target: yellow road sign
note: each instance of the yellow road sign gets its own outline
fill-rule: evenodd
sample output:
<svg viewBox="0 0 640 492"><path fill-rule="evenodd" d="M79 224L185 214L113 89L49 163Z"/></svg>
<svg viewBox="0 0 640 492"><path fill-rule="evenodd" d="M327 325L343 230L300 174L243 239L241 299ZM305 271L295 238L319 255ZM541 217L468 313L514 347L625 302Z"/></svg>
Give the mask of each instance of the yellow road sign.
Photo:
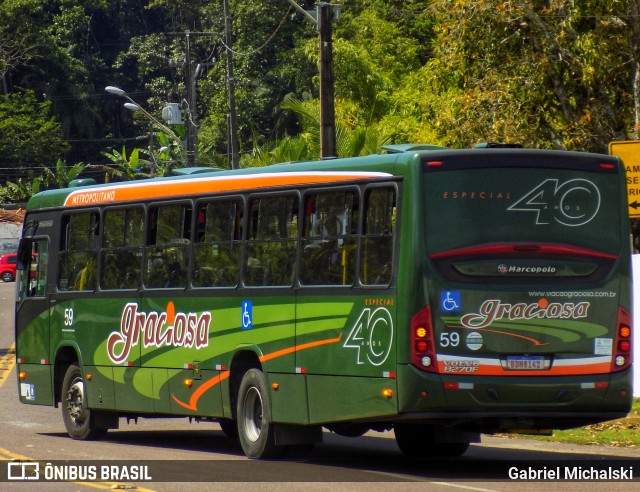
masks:
<svg viewBox="0 0 640 492"><path fill-rule="evenodd" d="M629 215L632 219L640 217L640 140L627 140L625 141L613 141L609 143L609 154L618 156L623 160L626 170L627 188L627 192L629 208Z"/></svg>

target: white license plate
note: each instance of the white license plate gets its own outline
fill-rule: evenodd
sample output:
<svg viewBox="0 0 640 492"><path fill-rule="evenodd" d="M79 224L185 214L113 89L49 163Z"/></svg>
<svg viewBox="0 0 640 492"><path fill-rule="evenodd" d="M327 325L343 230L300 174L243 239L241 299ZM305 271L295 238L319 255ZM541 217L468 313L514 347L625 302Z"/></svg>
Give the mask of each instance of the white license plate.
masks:
<svg viewBox="0 0 640 492"><path fill-rule="evenodd" d="M542 370L546 369L545 359L541 357L540 358L528 357L508 357L506 363L506 369L511 370Z"/></svg>

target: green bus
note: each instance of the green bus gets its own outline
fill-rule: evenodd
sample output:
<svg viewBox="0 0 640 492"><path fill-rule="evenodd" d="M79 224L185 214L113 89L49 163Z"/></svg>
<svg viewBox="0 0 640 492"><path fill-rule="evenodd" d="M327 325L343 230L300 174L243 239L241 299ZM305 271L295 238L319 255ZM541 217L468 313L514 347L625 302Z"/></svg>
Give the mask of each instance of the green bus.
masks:
<svg viewBox="0 0 640 492"><path fill-rule="evenodd" d="M589 424L626 416L632 403L630 238L624 167L618 157L584 153L487 147L457 150L425 145L395 145L379 155L224 171L194 167L181 170L181 175L111 184L84 183L35 195L28 203L20 246L15 326L19 397L24 404L60 406L68 434L75 439L94 439L117 427L120 418L179 416L219 423L225 435L237 436L247 457L262 458L310 450L329 431L348 436L393 429L401 452L410 457L459 456L485 432L540 432Z"/></svg>

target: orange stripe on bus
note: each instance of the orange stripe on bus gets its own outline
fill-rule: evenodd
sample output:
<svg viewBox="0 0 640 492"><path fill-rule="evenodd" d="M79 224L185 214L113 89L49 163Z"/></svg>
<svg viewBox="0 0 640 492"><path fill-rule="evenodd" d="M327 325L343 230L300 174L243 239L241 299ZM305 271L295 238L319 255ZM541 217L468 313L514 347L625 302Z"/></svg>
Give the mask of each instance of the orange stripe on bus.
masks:
<svg viewBox="0 0 640 492"><path fill-rule="evenodd" d="M340 336L336 338L312 342L305 344L284 349L259 357L260 362L263 362L286 355L292 353L307 349L316 347L328 344L338 343L342 337L341 333Z"/></svg>
<svg viewBox="0 0 640 492"><path fill-rule="evenodd" d="M223 372L217 376L205 382L201 385L195 391L191 397L188 404L181 401L172 394L173 400L181 406L189 410L197 411L197 402L204 393L222 381L226 379L231 375L229 370Z"/></svg>
<svg viewBox="0 0 640 492"><path fill-rule="evenodd" d="M175 395L171 395L175 402L184 408L195 412L198 410L197 403L203 394L210 389L230 376L230 371L227 370L200 385L194 392L190 398L189 403L185 403L178 399ZM337 343L342 339L342 334L335 338L317 341L287 348L261 356L259 360L263 362L303 350L329 344Z"/></svg>
<svg viewBox="0 0 640 492"><path fill-rule="evenodd" d="M168 198L182 196L240 191L250 189L262 189L272 187L281 187L314 184L323 184L356 180L361 179L390 177L390 174L378 172L283 172L275 174L257 174L185 179L177 180L137 182L75 190L66 197L64 206L72 206L93 205L150 199Z"/></svg>

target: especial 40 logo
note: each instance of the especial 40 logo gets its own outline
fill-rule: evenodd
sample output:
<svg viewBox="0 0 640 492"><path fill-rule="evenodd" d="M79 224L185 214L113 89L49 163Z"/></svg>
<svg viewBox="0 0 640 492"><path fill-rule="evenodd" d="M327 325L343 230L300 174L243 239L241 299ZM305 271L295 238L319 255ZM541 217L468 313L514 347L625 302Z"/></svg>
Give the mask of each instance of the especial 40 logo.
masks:
<svg viewBox="0 0 640 492"><path fill-rule="evenodd" d="M535 212L536 216L536 224L541 225L556 222L566 226L581 226L591 221L598 213L601 202L601 196L599 190L593 182L583 179L574 179L561 183L556 179L547 179L537 186L507 209L511 211Z"/></svg>
<svg viewBox="0 0 640 492"><path fill-rule="evenodd" d="M393 339L393 321L390 313L385 307L380 307L372 311L370 307L363 310L351 329L342 347L357 350L357 364L365 364L365 359L374 366L379 366L387 360L391 350Z"/></svg>

